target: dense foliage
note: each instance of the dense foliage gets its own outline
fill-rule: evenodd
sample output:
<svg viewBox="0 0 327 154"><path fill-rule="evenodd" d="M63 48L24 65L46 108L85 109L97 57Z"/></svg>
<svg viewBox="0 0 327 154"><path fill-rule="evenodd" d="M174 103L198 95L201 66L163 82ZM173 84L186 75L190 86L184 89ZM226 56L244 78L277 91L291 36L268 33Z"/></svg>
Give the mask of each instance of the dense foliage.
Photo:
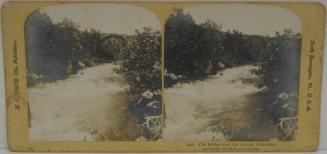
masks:
<svg viewBox="0 0 327 154"><path fill-rule="evenodd" d="M187 81L202 79L226 68L244 65L256 65L260 67L256 73L261 77L262 83L258 84L259 88L267 86L270 101L272 112L278 121L282 117L293 117L297 115L298 86L299 78L301 35L294 33L290 28L281 33L277 32L275 36L246 35L236 30L224 32L221 25L210 20L200 23L196 23L190 14L185 13L179 9L167 19L165 27L164 53L165 73L165 87L174 85L173 80L180 79ZM146 98L143 104L148 104L149 100L156 102L161 102L161 70L161 39L160 32L147 28L136 30L133 35L106 34L95 30L80 30L78 25L67 19L59 23L53 23L47 14L36 11L29 17L26 27L28 82L28 86L33 86L41 82L48 82L65 79L68 75L77 73L81 69L103 63L112 63L120 67L115 71L123 77L123 83L129 86L131 92L137 95L144 93L140 99ZM155 94L158 98L147 98ZM141 112L143 118L145 106Z"/></svg>
<svg viewBox="0 0 327 154"><path fill-rule="evenodd" d="M80 69L98 64L111 62L120 66L120 70L115 70L122 75L126 84L128 84L133 92L142 92L146 90L155 90L161 88L160 57L160 33L149 28L145 28L142 30L136 30L135 35L127 35L107 34L94 30L79 30L79 26L71 21L66 19L59 23L53 23L47 14L36 11L31 14L28 20L26 27L28 74L28 85L32 86L40 82L47 82L65 79L68 75L77 73Z"/></svg>
<svg viewBox="0 0 327 154"><path fill-rule="evenodd" d="M29 18L26 27L27 52L28 72L29 77L28 84L31 86L39 82L53 81L63 79L69 74L75 74L81 67L90 66L101 57L96 57L94 46L101 38L100 32L94 30L88 31L87 30L83 31L78 30L79 26L66 19L55 25L48 16L35 10Z"/></svg>
<svg viewBox="0 0 327 154"><path fill-rule="evenodd" d="M93 29L87 30L80 30L79 25L74 23L68 19L65 19L61 22L54 24L47 14L43 13L38 10L32 13L27 21L26 26L28 81L28 87L34 86L40 83L53 82L66 79L70 75L78 73L82 69L106 63L110 63L117 66L112 70L119 74L116 79L107 79L118 81L124 86L129 87L122 97L128 101L126 117L130 114L134 117L124 120L129 120L129 127L118 132L103 134L97 134L97 139L102 140L108 139L113 140L133 140L141 136L147 140L157 140L160 136L161 126L161 37L159 31L155 31L150 28L144 28L140 30L136 30L133 35L104 33ZM130 127L134 124L138 126L132 131Z"/></svg>
<svg viewBox="0 0 327 154"><path fill-rule="evenodd" d="M260 68L255 72L261 79L257 84L258 88L267 88L261 92L265 95L263 99L268 112L272 115L272 119L279 127L281 134L280 139L285 140L290 140L294 138L297 128L296 124L298 108L298 91L299 79L301 35L295 33L290 29L283 30L283 33L276 32L276 36L247 35L236 30L224 32L222 30L222 26L209 20L203 23L195 23L191 15L183 12L183 10L177 10L175 13L171 14L166 23L165 28L165 87L172 86L178 82L189 82L195 80L201 80L226 68L234 67L242 65L255 65Z"/></svg>
<svg viewBox="0 0 327 154"><path fill-rule="evenodd" d="M206 74L214 73L213 70L218 67L219 55L223 50L222 41L217 41L222 39L220 28L220 26L210 21L208 21L201 25L197 25L193 20L191 16L187 14L184 14L182 10L177 10L174 14L169 17L166 23L165 32L165 66L168 71L169 72L187 76L196 78L202 76Z"/></svg>
<svg viewBox="0 0 327 154"><path fill-rule="evenodd" d="M296 91L298 85L299 63L299 55L301 35L295 33L290 30L286 30L282 33L277 32L275 37L248 35L243 34L235 30L224 32L221 30L222 26L208 19L205 23L196 24L191 15L183 13L183 10L178 10L168 18L165 27L165 68L167 72L185 76L189 79L198 79L217 72L227 67L232 67L247 64L252 64L259 65L265 87L266 86L276 93L283 91ZM68 75L76 73L81 68L95 65L99 63L114 62L122 67L119 71L125 78L126 84L131 85L132 90L139 92L147 90L161 89L160 56L160 34L146 27L141 31L136 31L133 36L123 36L126 40L111 40L103 41L104 34L93 29L81 31L78 25L66 19L60 23L54 24L46 14L36 11L30 16L26 26L27 38L27 55L28 65L29 85L31 86L39 82L53 81L63 79Z"/></svg>
<svg viewBox="0 0 327 154"><path fill-rule="evenodd" d="M143 92L147 90L154 90L161 89L161 54L160 49L161 39L159 31L154 31L149 28L144 28L143 31L136 31L135 37L133 38L131 43L128 46L127 52L122 52L120 63L121 67L119 71L124 76L126 81L131 87L133 91L139 92Z"/></svg>
<svg viewBox="0 0 327 154"><path fill-rule="evenodd" d="M261 74L263 74L263 79L265 84L270 88L271 92L275 93L279 93L281 91L285 91L290 92L295 91L297 92L299 82L300 62L301 34L296 34L289 29L285 30L283 34L277 32L275 37L271 39L266 39L264 49L260 53L260 57Z"/></svg>
<svg viewBox="0 0 327 154"><path fill-rule="evenodd" d="M301 34L296 34L290 29L285 30L282 34L277 32L275 37L252 35L246 35L236 30L224 32L221 30L222 26L208 19L205 23L196 24L191 15L183 12L183 10L178 10L168 18L165 27L165 68L168 73L172 73L176 75L182 75L189 79L199 79L207 76L225 68L238 66L248 64L252 64L260 66L260 71L258 72L262 77L263 85L268 87L272 91L276 93L283 91L297 91L299 76L299 62L301 39ZM166 86L170 86L170 82L166 82Z"/></svg>

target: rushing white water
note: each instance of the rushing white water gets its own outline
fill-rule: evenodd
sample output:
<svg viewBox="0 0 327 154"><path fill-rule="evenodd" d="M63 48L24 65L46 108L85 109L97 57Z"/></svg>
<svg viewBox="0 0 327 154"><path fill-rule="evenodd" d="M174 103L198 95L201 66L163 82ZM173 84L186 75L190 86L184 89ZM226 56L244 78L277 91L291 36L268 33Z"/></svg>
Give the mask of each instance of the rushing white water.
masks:
<svg viewBox="0 0 327 154"><path fill-rule="evenodd" d="M224 140L225 138L224 134L219 131L213 131L214 128L219 127L231 127L228 129L240 129L234 127L242 127L246 125L246 121L242 123L242 117L247 116L245 111L243 111L249 104L248 95L255 94L262 90L257 88L255 84L259 81L259 77L253 71L259 68L248 65L248 66L244 66L227 69L214 76L211 76L207 79L200 81L196 81L188 83L179 83L170 88L165 89L164 96L166 119L165 127L163 131L163 140L200 140L204 141L213 140ZM235 121L233 123L229 123L231 119Z"/></svg>
<svg viewBox="0 0 327 154"><path fill-rule="evenodd" d="M110 64L105 64L84 69L77 74L69 76L67 79L51 83L44 83L28 89L28 95L31 117L31 121L30 136L31 140L53 141L58 140L76 140L80 141L87 140L95 140L94 134L106 137L116 140L129 140L137 138L140 134L140 130L135 127L135 122L131 116L127 114L127 105L129 101L129 96L125 94L127 87L123 87L119 80L121 77L113 71L117 66ZM163 140L224 140L226 135L213 129L224 127L237 130L243 127L249 127L247 123L251 123L251 117L260 115L261 113L256 114L256 111L252 111L252 107L257 105L251 105L248 96L259 92L263 89L258 89L256 84L260 78L252 72L258 68L254 66L241 66L223 71L202 81L196 81L189 83L180 83L164 90L165 114L166 112L165 126L162 132ZM256 122L265 126L260 120ZM264 131L271 132L271 130L261 129ZM245 110L251 106L250 111ZM254 113L254 115L249 115L249 112Z"/></svg>
<svg viewBox="0 0 327 154"><path fill-rule="evenodd" d="M119 79L119 75L113 71L117 66L110 64L105 64L103 65L91 67L81 71L78 74L69 76L67 79L51 83L40 84L32 88L28 88L28 95L31 117L31 121L30 136L32 140L92 140L91 133L106 134L108 130L116 130L121 122L121 116L126 107L125 98L116 94L124 92L129 87L124 87L117 81L114 79Z"/></svg>

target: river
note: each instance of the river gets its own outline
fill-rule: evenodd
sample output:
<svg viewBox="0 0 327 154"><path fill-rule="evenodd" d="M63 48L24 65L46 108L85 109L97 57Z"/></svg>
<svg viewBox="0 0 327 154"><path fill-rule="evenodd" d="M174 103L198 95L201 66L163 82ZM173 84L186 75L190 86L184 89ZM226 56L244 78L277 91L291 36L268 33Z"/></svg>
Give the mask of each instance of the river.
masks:
<svg viewBox="0 0 327 154"><path fill-rule="evenodd" d="M262 92L265 88L258 88L257 84L259 83L260 79L254 72L259 68L256 66L246 65L227 69L205 79L188 83L179 83L170 88L165 89L164 96L166 119L165 127L163 131L163 140L183 140L187 141L194 140L200 141L223 140L275 140L278 132L276 126L273 125L270 115L265 112Z"/></svg>
<svg viewBox="0 0 327 154"><path fill-rule="evenodd" d="M95 140L93 135L107 137L115 139L119 138L128 140L127 136L137 136L136 130L132 128L135 124L127 111L127 107L129 99L125 92L128 87L120 84L119 75L112 71L118 67L110 63L102 65L87 68L74 75L70 75L67 79L51 83L44 83L28 89L28 95L31 117L31 121L30 136L32 140L40 140L44 141L49 140L72 140L76 141L85 140ZM127 132L127 134L122 134L122 131Z"/></svg>
<svg viewBox="0 0 327 154"><path fill-rule="evenodd" d="M258 68L255 66L242 66L225 70L204 80L187 83L179 83L163 91L165 107L165 125L162 131L162 140L199 140L203 141L216 140L270 140L276 138L276 128L272 123L269 115L264 112L260 94L263 89L257 88L256 84L260 78L253 72ZM54 141L62 140L69 141L80 141L95 140L94 135L98 136L108 137L114 140L128 140L136 138L141 134L134 119L127 110L129 99L125 92L129 86L123 86L119 80L121 77L113 71L118 67L110 63L101 65L87 68L74 75L70 75L67 79L50 83L39 84L28 89L28 97L30 109L31 123L30 134L31 140Z"/></svg>

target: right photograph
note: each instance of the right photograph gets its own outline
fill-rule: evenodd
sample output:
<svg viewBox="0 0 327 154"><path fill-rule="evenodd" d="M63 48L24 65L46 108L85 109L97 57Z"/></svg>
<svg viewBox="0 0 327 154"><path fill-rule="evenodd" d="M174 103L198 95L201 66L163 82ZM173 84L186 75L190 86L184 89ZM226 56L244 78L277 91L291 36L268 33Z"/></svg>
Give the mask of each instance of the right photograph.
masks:
<svg viewBox="0 0 327 154"><path fill-rule="evenodd" d="M177 141L287 141L296 140L298 113L299 85L302 30L301 22L293 12L276 6L272 6L256 4L214 4L210 5L201 5L183 8L176 8L170 15L166 21L164 35L164 83L163 96L165 115L165 125L162 131L162 140Z"/></svg>

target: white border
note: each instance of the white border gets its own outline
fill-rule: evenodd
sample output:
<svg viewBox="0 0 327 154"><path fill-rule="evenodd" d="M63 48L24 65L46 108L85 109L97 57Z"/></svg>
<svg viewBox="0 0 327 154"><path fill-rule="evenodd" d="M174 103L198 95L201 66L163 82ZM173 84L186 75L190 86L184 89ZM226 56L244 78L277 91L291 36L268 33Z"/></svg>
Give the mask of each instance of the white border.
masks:
<svg viewBox="0 0 327 154"><path fill-rule="evenodd" d="M327 153L327 46L326 48L327 43L327 39L325 39L324 58L323 79L322 97L321 106L321 115L320 142L317 153ZM4 75L3 54L2 36L2 32L0 32L0 86L0 154L5 153L13 153L9 151L8 151L7 147L6 136L6 114L5 109L6 111L5 102ZM327 7L327 0L294 0L291 2L319 2L323 4ZM168 1L188 1L186 0L165 0ZM7 1L5 0L0 0L0 5ZM276 0L273 2L279 1L284 2L290 0ZM255 0L243 0L246 1L257 1ZM240 1L238 0L229 0L232 1ZM327 31L326 29L325 36L327 35ZM152 1L156 1L158 0L154 0ZM210 1L212 0L208 0L206 1ZM0 27L1 29L1 25L0 23Z"/></svg>

